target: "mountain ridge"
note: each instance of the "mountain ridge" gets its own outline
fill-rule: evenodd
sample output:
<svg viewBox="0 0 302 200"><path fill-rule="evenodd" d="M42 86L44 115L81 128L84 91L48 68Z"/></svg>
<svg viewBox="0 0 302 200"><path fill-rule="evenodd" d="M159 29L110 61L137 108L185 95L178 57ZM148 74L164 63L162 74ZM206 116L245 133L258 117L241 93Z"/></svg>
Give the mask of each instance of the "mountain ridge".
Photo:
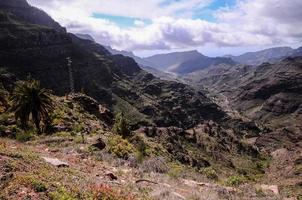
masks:
<svg viewBox="0 0 302 200"><path fill-rule="evenodd" d="M258 51L245 53L238 56L233 56L231 55L225 56L231 58L235 61L241 64L252 65L259 65L265 62L271 62L273 63L281 60L287 57L291 56L295 56L302 55L302 53L298 54L299 47L298 49L294 49L290 47L273 47L275 48L270 48Z"/></svg>

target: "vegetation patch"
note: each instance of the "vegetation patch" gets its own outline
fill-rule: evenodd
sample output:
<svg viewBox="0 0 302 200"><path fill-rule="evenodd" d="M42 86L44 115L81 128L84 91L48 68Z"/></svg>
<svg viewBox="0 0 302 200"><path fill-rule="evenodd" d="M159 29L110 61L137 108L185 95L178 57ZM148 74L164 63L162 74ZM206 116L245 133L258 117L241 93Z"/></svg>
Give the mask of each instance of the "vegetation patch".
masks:
<svg viewBox="0 0 302 200"><path fill-rule="evenodd" d="M201 169L201 173L205 175L208 179L217 180L218 180L218 176L216 172L213 167L206 167L208 168Z"/></svg>
<svg viewBox="0 0 302 200"><path fill-rule="evenodd" d="M16 140L21 142L25 142L29 141L34 138L34 136L32 132L30 131L23 131L16 133Z"/></svg>
<svg viewBox="0 0 302 200"><path fill-rule="evenodd" d="M127 159L129 156L131 154L135 152L135 150L134 146L125 139L121 138L123 137L119 135L113 135L108 141L108 146L107 144L108 152L113 154L118 157L121 158Z"/></svg>
<svg viewBox="0 0 302 200"><path fill-rule="evenodd" d="M246 182L247 181L246 177L242 176L232 176L228 178L226 182L227 185L230 186L238 186Z"/></svg>
<svg viewBox="0 0 302 200"><path fill-rule="evenodd" d="M61 187L57 189L57 190L50 193L49 196L51 200L76 200L76 199L70 192L69 193L65 187Z"/></svg>
<svg viewBox="0 0 302 200"><path fill-rule="evenodd" d="M184 169L183 166L180 165L176 163L172 163L168 172L168 175L173 178L180 178L183 173Z"/></svg>
<svg viewBox="0 0 302 200"><path fill-rule="evenodd" d="M107 185L101 184L102 185L98 185L94 186L91 188L93 196L93 199L102 200L135 200L134 196L131 195L127 192L122 191L120 190L114 189L111 187Z"/></svg>

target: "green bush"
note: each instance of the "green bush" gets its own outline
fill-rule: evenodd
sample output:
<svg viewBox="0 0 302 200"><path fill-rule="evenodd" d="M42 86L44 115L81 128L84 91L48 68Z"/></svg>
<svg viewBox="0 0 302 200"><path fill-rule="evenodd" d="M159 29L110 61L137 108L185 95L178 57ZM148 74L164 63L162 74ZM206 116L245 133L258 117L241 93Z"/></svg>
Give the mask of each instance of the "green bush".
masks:
<svg viewBox="0 0 302 200"><path fill-rule="evenodd" d="M226 185L233 186L238 186L244 183L245 181L246 183L246 178L243 176L232 176L228 178L226 183L228 184Z"/></svg>
<svg viewBox="0 0 302 200"><path fill-rule="evenodd" d="M175 164L172 164L169 171L168 170L168 175L173 178L179 178L183 172L183 167L179 165L174 163Z"/></svg>
<svg viewBox="0 0 302 200"><path fill-rule="evenodd" d="M142 139L138 144L136 156L136 160L137 159L139 163L142 163L144 159L147 154L146 151L147 147L144 141Z"/></svg>
<svg viewBox="0 0 302 200"><path fill-rule="evenodd" d="M138 135L133 136L130 140L130 141L135 147L137 151L135 155L136 159L139 162L137 163L142 163L145 157L148 156L148 152L147 152L149 148L145 141L143 137Z"/></svg>
<svg viewBox="0 0 302 200"><path fill-rule="evenodd" d="M43 192L47 191L47 188L45 184L39 181L35 180L33 180L31 184L32 184L32 186L36 193L37 192Z"/></svg>
<svg viewBox="0 0 302 200"><path fill-rule="evenodd" d="M16 136L16 140L20 142L25 142L29 141L34 137L32 133L33 132L27 131L23 131L21 132L17 132Z"/></svg>
<svg viewBox="0 0 302 200"><path fill-rule="evenodd" d="M118 113L115 118L115 122L113 128L113 132L122 136L124 137L122 138L125 138L129 136L131 132L129 128L129 123L127 119L125 117L123 113Z"/></svg>
<svg viewBox="0 0 302 200"><path fill-rule="evenodd" d="M85 128L83 124L77 124L73 127L73 131L76 133L79 133L85 130Z"/></svg>
<svg viewBox="0 0 302 200"><path fill-rule="evenodd" d="M202 175L203 173L208 179L217 180L218 178L218 176L215 170L211 167L208 167L201 170Z"/></svg>
<svg viewBox="0 0 302 200"><path fill-rule="evenodd" d="M67 188L61 187L59 189L55 191L50 193L49 196L51 200L74 200L77 198L74 198L72 194L69 193L66 189Z"/></svg>
<svg viewBox="0 0 302 200"><path fill-rule="evenodd" d="M55 135L55 136L62 137L70 137L71 136L71 132L61 131L59 133L58 131Z"/></svg>
<svg viewBox="0 0 302 200"><path fill-rule="evenodd" d="M113 154L120 158L124 158L126 159L128 158L130 154L134 152L134 148L132 144L130 144L127 140L122 138L121 136L117 135L109 139L108 144L108 151Z"/></svg>

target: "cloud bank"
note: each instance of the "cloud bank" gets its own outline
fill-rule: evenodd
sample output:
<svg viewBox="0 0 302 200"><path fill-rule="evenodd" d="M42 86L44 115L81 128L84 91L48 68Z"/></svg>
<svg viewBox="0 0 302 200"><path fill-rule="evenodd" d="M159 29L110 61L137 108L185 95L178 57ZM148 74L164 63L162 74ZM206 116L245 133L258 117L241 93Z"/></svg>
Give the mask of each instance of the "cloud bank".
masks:
<svg viewBox="0 0 302 200"><path fill-rule="evenodd" d="M302 42L302 0L237 0L235 5L231 7L226 7L213 11L213 15L216 20L211 22L203 19L196 19L192 17L212 3L214 0L146 0L142 1L132 0L50 0L28 0L31 4L41 8L46 11L70 31L76 33L87 33L92 35L99 43L111 46L118 49L139 51L140 50L162 50L192 48L197 48L209 44L221 47L258 46L298 43ZM122 27L110 20L92 17L94 13L100 13L115 16L130 17L135 19L134 26L128 27ZM150 23L145 23L145 20L150 20Z"/></svg>

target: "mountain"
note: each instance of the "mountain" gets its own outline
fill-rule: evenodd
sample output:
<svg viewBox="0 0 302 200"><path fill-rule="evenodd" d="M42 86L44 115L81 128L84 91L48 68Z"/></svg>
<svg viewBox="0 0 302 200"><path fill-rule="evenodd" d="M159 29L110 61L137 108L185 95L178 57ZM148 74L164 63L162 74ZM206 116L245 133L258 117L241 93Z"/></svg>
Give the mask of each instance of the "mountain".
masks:
<svg viewBox="0 0 302 200"><path fill-rule="evenodd" d="M185 128L191 127L196 123L205 120L223 121L228 116L215 104L202 93L194 90L185 84L161 80L142 70L132 58L121 55L113 55L104 47L90 40L84 40L68 32L44 12L28 5L26 1L16 0L0 1L0 24L3 31L0 36L0 64L19 78L24 79L29 75L35 79L40 80L43 87L51 89L58 95L64 95L70 92L70 77L73 78L75 91L84 91L88 95L92 97L115 112L123 111L131 121L133 126L140 124L155 124L161 126L177 126ZM72 63L71 71L67 65L67 57Z"/></svg>
<svg viewBox="0 0 302 200"><path fill-rule="evenodd" d="M259 65L265 62L275 62L283 58L293 55L295 52L295 50L289 47L278 47L274 48L266 49L265 50L254 52L250 52L237 56L225 56L231 58L235 61L242 64L255 65Z"/></svg>
<svg viewBox="0 0 302 200"><path fill-rule="evenodd" d="M153 64L152 67L153 67L159 70L175 73L181 75L187 74L193 72L207 68L211 66L219 65L221 64L230 65L234 65L235 63L232 59L228 58L217 57L215 58L208 57L203 55L197 51L189 51L185 52L180 52L165 54L160 54L145 58L147 61Z"/></svg>
<svg viewBox="0 0 302 200"><path fill-rule="evenodd" d="M273 64L267 63L257 66L252 66L240 65L236 66L202 71L199 73L188 75L185 79L195 85L205 87L213 94L217 94L221 99L220 105L228 103L232 108L230 110L235 110L248 118L263 124L272 130L276 130L286 128L297 134L301 132L302 128L299 122L302 120L302 115L301 111L302 99L301 93L302 89L302 57L297 57L293 58L289 57Z"/></svg>
<svg viewBox="0 0 302 200"><path fill-rule="evenodd" d="M301 124L302 118L302 57L289 57L274 63L264 63L257 66L247 65L225 66L218 66L187 75L185 79L187 83L192 85L197 88L203 88L208 91L207 96L219 105L231 116L246 120L250 120L256 123L258 127L263 127L264 130L260 136L254 138L253 144L263 151L269 153L274 161L271 164L272 168L268 172L269 180L274 183L287 185L288 189L292 185L297 191L301 191L301 187L297 185L299 179L301 179L302 173L294 171L298 166L296 160L301 158L302 144L301 145L302 133L302 128Z"/></svg>
<svg viewBox="0 0 302 200"><path fill-rule="evenodd" d="M197 90L183 83L162 80L141 69L134 59L119 54L114 56L104 47L90 40L82 39L73 34L67 33L65 29L55 22L44 12L39 10L39 16L33 11L37 10L26 3L20 4L21 0L11 0L7 2L0 1L0 25L3 30L0 36L0 66L4 67L7 72L0 76L1 84L6 88L10 88L6 82L7 78L12 76L7 73L15 74L14 80L23 80L29 77L40 81L42 86L52 90L57 97L66 95L67 99L77 97L69 94L73 87L76 93L80 91L90 97L79 97L80 103L84 104L88 103L92 105L83 105L87 109L98 113L100 106L107 109L114 114L122 112L129 121L129 125L132 130L142 127L152 127L149 131L140 131L141 134L147 134L150 139L163 145L163 149L167 152L169 156L183 164L199 168L209 166L209 161L218 162L224 166L227 160L228 165L235 169L234 164L230 164L232 157L237 157L244 153L249 159L258 155L258 151L250 145L244 145L240 139L246 136L257 136L261 131L254 123L232 118L210 99L201 90ZM198 125L198 132L190 129Z"/></svg>
<svg viewBox="0 0 302 200"><path fill-rule="evenodd" d="M105 46L105 47L111 54L116 55L121 55L132 58L142 67L151 67L152 65L153 64L145 60L144 59L137 56L132 52L128 51L123 51L125 50L120 51L112 48L109 46Z"/></svg>
<svg viewBox="0 0 302 200"><path fill-rule="evenodd" d="M148 62L152 63L154 68L164 71L169 71L169 69L173 68L178 66L184 62L191 60L194 60L204 55L201 54L197 51L188 51L186 52L177 52L165 54L160 54L145 58Z"/></svg>
<svg viewBox="0 0 302 200"><path fill-rule="evenodd" d="M80 38L85 40L89 40L93 42L95 42L94 38L90 35L88 34L75 34L76 36Z"/></svg>
<svg viewBox="0 0 302 200"><path fill-rule="evenodd" d="M296 49L295 48L292 54L291 53L291 57L299 57L300 56L301 58L302 54L302 47L300 47Z"/></svg>

